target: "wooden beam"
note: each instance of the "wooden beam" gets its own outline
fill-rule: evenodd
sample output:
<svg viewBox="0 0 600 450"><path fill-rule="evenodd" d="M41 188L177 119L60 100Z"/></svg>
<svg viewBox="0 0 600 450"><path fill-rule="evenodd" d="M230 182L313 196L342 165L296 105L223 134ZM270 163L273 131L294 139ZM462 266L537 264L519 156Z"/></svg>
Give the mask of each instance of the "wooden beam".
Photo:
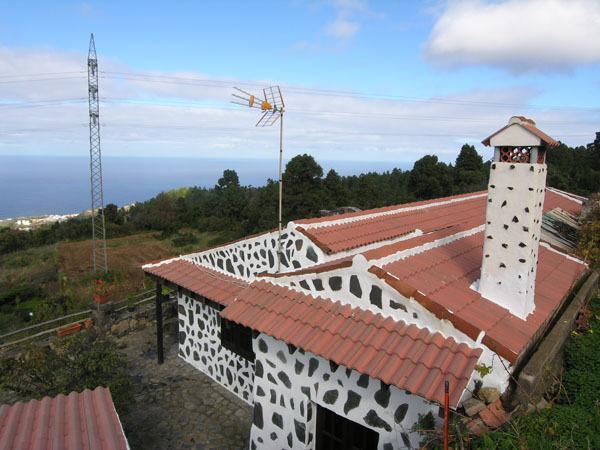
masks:
<svg viewBox="0 0 600 450"><path fill-rule="evenodd" d="M157 360L158 364L163 364L164 360L163 331L163 313L162 306L163 302L162 285L159 281L156 284L156 320L157 350Z"/></svg>

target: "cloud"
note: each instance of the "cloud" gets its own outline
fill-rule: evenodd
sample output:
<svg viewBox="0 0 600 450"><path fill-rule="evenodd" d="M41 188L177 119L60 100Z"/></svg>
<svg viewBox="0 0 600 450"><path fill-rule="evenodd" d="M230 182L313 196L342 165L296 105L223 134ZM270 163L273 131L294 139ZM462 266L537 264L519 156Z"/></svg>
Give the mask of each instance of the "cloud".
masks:
<svg viewBox="0 0 600 450"><path fill-rule="evenodd" d="M431 61L451 66L470 65L486 65L506 68L514 72L552 70L569 70L579 65L600 63L600 0L509 0L501 2L485 0L448 1L446 8L436 21L425 47L426 56Z"/></svg>
<svg viewBox="0 0 600 450"><path fill-rule="evenodd" d="M596 123L589 119L600 114L580 109L528 110L527 106L539 93L537 88L521 87L460 92L455 95L428 99L384 98L318 90L321 86L282 86L287 108L285 124L284 144L286 158L308 152L319 160L408 162L433 152L446 161L453 161L465 140L490 153L478 144L480 140L505 124L512 114L532 115L542 129L552 136L576 146L593 140ZM237 85L254 92L275 80L215 80L203 73L158 71L134 76L135 68L99 55L102 138L103 154L127 156L183 156L233 158L275 158L277 153L278 128L254 128L258 112L229 104L232 86ZM89 143L85 54L42 49L16 49L0 46L0 65L3 75L0 81L0 154L48 154L87 155ZM42 72L59 74L21 83L5 82L23 75ZM43 102L48 100L73 99L72 102ZM16 102L41 102L39 106L31 103L12 105Z"/></svg>
<svg viewBox="0 0 600 450"><path fill-rule="evenodd" d="M348 39L354 36L360 29L360 25L356 22L354 22L340 16L338 16L334 21L330 23L326 26L325 31L330 35L338 39Z"/></svg>
<svg viewBox="0 0 600 450"><path fill-rule="evenodd" d="M325 33L339 40L347 40L353 37L357 34L361 27L360 21L355 17L360 14L360 18L379 16L370 10L366 1L360 0L333 0L332 3L336 13L336 18L326 25L324 29Z"/></svg>

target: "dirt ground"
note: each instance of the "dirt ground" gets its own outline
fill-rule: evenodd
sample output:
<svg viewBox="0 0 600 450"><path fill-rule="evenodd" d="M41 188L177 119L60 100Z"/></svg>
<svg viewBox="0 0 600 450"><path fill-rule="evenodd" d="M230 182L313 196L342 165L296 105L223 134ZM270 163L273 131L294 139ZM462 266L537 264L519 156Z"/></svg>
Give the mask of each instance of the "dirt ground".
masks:
<svg viewBox="0 0 600 450"><path fill-rule="evenodd" d="M168 258L176 255L177 251L172 246L169 240L158 240L154 237L155 233L143 233L124 237L107 240L107 257L110 270L118 277L114 286L113 295L117 298L123 298L129 293L142 291L144 278L141 265L150 261ZM64 277L63 286L66 289L72 288L78 296L89 296L89 288L91 268L91 240L75 242L58 243L58 261L62 276Z"/></svg>
<svg viewBox="0 0 600 450"><path fill-rule="evenodd" d="M177 356L177 346L174 332L165 337L165 363L159 366L156 361L156 334L153 326L149 325L145 328L120 338L119 344L130 365L134 381L134 393L135 403L129 412L121 417L122 422L130 445L133 450L170 449L248 449L248 441L252 419L252 408L233 394L187 363Z"/></svg>

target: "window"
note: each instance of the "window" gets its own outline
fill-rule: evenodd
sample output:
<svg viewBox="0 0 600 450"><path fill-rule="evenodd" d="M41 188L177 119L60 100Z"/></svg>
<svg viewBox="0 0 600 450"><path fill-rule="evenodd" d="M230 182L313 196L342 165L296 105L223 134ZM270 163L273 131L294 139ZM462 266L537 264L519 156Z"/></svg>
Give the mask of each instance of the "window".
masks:
<svg viewBox="0 0 600 450"><path fill-rule="evenodd" d="M378 440L379 436L377 432L336 414L328 409L318 406L317 413L316 450L376 450L378 445Z"/></svg>
<svg viewBox="0 0 600 450"><path fill-rule="evenodd" d="M222 346L243 357L250 361L254 361L255 356L252 347L252 329L239 325L234 322L221 318L221 342Z"/></svg>

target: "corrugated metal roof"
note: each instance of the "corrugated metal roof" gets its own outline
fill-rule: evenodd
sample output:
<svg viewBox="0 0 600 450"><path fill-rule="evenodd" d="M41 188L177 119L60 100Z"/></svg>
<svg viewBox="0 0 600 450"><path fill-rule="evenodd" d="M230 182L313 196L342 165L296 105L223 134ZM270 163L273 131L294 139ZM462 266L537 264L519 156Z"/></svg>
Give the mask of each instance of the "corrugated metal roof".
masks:
<svg viewBox="0 0 600 450"><path fill-rule="evenodd" d="M236 300L220 313L223 317L308 351L314 354L430 400L442 403L444 394L444 380L450 381L451 389L450 401L452 406L456 406L468 382L481 351L456 342L453 338L445 338L440 334L364 310L328 300L314 297L282 286L274 285L265 281L256 281L238 295Z"/></svg>
<svg viewBox="0 0 600 450"><path fill-rule="evenodd" d="M435 205L440 202L467 197L467 194L426 202L419 202L338 216L333 216L337 220L347 218L356 219L349 222L332 224L330 220L326 220L307 230L298 229L304 233L329 255L367 245L394 239L418 229L426 233L466 224L476 227L485 223L486 197L482 195L478 197L447 204ZM575 201L548 190L545 196L544 212L559 207L577 216L581 210L581 204ZM370 218L369 215L392 210L399 209L398 213L391 213ZM430 207L406 211L408 207L431 205ZM399 246L411 245L412 240L402 241ZM315 221L299 221L296 223L315 223ZM469 196L483 193L479 192Z"/></svg>
<svg viewBox="0 0 600 450"><path fill-rule="evenodd" d="M535 311L524 320L518 318L502 307L482 297L469 286L479 279L483 248L483 232L453 242L383 266L383 269L401 280L403 293L411 295L438 316L450 320L467 334L476 336L482 330L486 332L483 343L511 362L515 362L553 315L574 284L585 270L585 266L556 252L540 246L535 291ZM415 295L415 291L420 291L424 296ZM385 279L385 274L378 275Z"/></svg>
<svg viewBox="0 0 600 450"><path fill-rule="evenodd" d="M200 295L225 306L232 302L234 298L241 290L245 289L249 285L244 281L239 279L216 271L204 266L180 259L177 259L160 265L147 267L143 269L146 273L177 285L189 291Z"/></svg>
<svg viewBox="0 0 600 450"><path fill-rule="evenodd" d="M87 389L80 393L72 392L68 396L62 395L52 398L46 397L41 400L32 400L25 403L19 402L13 405L0 405L0 449L26 450L125 450L129 448L108 388L98 387L92 391Z"/></svg>

